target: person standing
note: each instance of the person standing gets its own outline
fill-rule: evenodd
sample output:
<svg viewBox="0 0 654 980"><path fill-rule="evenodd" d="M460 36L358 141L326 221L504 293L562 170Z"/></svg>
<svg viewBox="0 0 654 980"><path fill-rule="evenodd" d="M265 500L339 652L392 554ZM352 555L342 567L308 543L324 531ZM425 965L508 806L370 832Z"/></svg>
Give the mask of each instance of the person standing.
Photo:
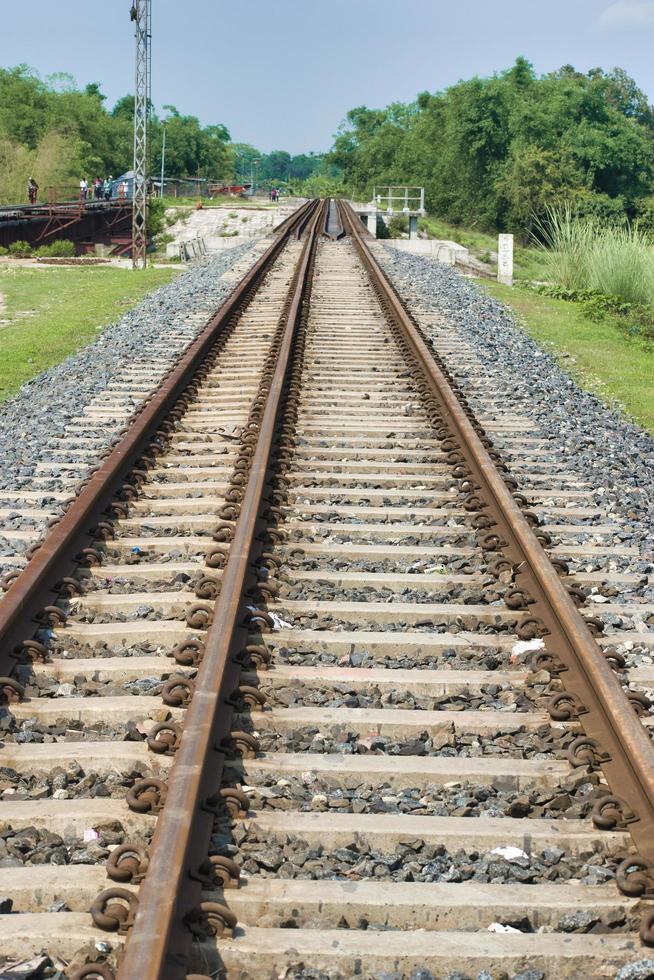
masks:
<svg viewBox="0 0 654 980"><path fill-rule="evenodd" d="M79 187L80 189L80 201L85 202L87 198L88 190L88 184L87 179L83 177L80 181Z"/></svg>
<svg viewBox="0 0 654 980"><path fill-rule="evenodd" d="M110 176L104 181L104 197L105 201L110 201L112 194L112 183L113 179L112 175L108 175Z"/></svg>
<svg viewBox="0 0 654 980"><path fill-rule="evenodd" d="M29 177L27 184L27 189L28 199L29 203L33 205L37 203L37 197L39 186L33 177Z"/></svg>

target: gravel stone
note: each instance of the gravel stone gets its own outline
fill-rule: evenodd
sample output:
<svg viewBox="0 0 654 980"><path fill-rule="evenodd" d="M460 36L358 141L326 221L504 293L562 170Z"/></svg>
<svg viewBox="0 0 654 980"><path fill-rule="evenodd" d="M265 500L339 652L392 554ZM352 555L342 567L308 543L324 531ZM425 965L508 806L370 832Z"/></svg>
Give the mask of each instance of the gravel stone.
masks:
<svg viewBox="0 0 654 980"><path fill-rule="evenodd" d="M590 482L604 511L621 515L628 523L632 543L641 549L645 572L652 572L651 529L654 519L654 438L624 416L617 407L608 407L596 396L580 388L550 354L540 348L518 325L511 311L453 268L383 245L375 249L380 262L419 317L420 311L438 312L447 320L448 329L470 343L484 362L485 376L492 385L498 402L532 418L543 437L552 440L565 470ZM473 408L480 400L466 373L472 369L450 364L457 381L465 388ZM437 339L437 331L425 326L425 333Z"/></svg>
<svg viewBox="0 0 654 980"><path fill-rule="evenodd" d="M654 958L648 958L626 965L620 969L613 980L651 980L654 975Z"/></svg>

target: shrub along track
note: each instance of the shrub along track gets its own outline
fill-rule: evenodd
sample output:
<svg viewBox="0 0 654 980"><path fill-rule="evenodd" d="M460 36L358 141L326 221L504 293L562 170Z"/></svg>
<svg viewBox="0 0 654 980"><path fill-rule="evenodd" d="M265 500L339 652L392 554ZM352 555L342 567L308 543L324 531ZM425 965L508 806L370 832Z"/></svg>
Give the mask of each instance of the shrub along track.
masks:
<svg viewBox="0 0 654 980"><path fill-rule="evenodd" d="M578 487L506 412L494 426L509 447L500 458L384 278L351 211L316 211L304 243L288 246L191 398L184 398L124 487L100 533L108 540L85 554L90 566L61 581L73 598L46 611L50 651L29 643L13 676L27 684L28 701L13 679L4 685L21 737L11 732L3 753L21 794L45 797L2 805L11 854L21 854L10 891L18 914L0 916L0 939L6 957L40 949L68 958L99 938L107 941L83 976L114 976L115 949L128 937L118 976L132 978L183 977L198 973L260 977L322 969L335 976L496 971L514 976L532 967L550 977L611 976L651 941L651 917L640 898L650 893L654 791L646 670L627 672L584 594L598 580L627 588L634 576L602 574L602 563L621 548L602 546L603 526L594 524L595 544L587 542L590 516ZM564 560L583 553L600 571L570 578ZM527 496L550 501L551 525L539 525ZM18 615L4 619L5 650L19 645ZM600 611L628 616L630 607L613 600ZM106 855L117 890L103 893ZM45 911L61 901L69 912Z"/></svg>

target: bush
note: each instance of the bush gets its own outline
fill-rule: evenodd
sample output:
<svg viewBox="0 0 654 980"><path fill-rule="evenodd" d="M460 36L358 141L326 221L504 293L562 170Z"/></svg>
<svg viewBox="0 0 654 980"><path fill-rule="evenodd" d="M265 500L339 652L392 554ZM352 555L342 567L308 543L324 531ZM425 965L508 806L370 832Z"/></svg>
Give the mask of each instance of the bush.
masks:
<svg viewBox="0 0 654 980"><path fill-rule="evenodd" d="M21 258L30 257L32 253L32 247L28 242L19 240L10 244L8 248L8 254L13 257Z"/></svg>
<svg viewBox="0 0 654 980"><path fill-rule="evenodd" d="M654 237L654 195L641 200L638 204L637 209L637 224L640 231L648 233L651 239Z"/></svg>
<svg viewBox="0 0 654 980"><path fill-rule="evenodd" d="M376 235L377 239L386 240L391 238L391 234L387 225L383 219L378 213L376 220Z"/></svg>
<svg viewBox="0 0 654 980"><path fill-rule="evenodd" d="M408 234L409 230L409 218L405 215L393 215L388 222L388 227L391 238L400 238L404 234Z"/></svg>
<svg viewBox="0 0 654 980"><path fill-rule="evenodd" d="M610 224L614 225L624 223L626 210L625 200L621 197L611 197L606 194L579 188L571 193L570 202L575 215L581 218L587 218L600 224Z"/></svg>
<svg viewBox="0 0 654 980"><path fill-rule="evenodd" d="M6 256L8 253L8 249L4 246L0 246L0 256Z"/></svg>
<svg viewBox="0 0 654 980"><path fill-rule="evenodd" d="M67 258L76 256L76 249L74 243L68 240L59 240L43 246L37 249L34 254L39 257L63 257Z"/></svg>

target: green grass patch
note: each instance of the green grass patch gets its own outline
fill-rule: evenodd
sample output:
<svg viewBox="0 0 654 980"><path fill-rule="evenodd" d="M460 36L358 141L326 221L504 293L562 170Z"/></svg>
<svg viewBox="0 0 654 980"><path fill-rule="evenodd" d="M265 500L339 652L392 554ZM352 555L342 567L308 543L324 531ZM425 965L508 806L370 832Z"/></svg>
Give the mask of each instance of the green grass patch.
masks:
<svg viewBox="0 0 654 980"><path fill-rule="evenodd" d="M419 220L419 229L427 232L430 237L439 239L455 241L467 248L482 251L497 251L497 236L473 229L457 226L432 215L428 215L424 218Z"/></svg>
<svg viewBox="0 0 654 980"><path fill-rule="evenodd" d="M469 249L476 258L485 261L492 255L497 254L498 242L498 235L454 225L432 215L419 220L419 229L426 232L432 238L454 241ZM523 247L514 240L514 279L519 280L542 280L547 278L546 262L547 257L543 249L535 247ZM497 267L496 260L488 263L489 270L495 271Z"/></svg>
<svg viewBox="0 0 654 980"><path fill-rule="evenodd" d="M102 326L116 320L153 290L171 280L176 273L174 269L149 269L137 272L104 266L36 269L13 267L4 264L0 269L0 298L5 301L0 306L0 402L15 393L27 380L58 363L96 338Z"/></svg>
<svg viewBox="0 0 654 980"><path fill-rule="evenodd" d="M639 338L630 339L622 333L618 324L608 317L598 322L590 319L580 304L508 287L492 281L480 280L493 296L518 312L518 321L540 345L552 351L566 371L584 388L593 392L606 402L617 403L631 417L654 434L654 350L651 345Z"/></svg>

